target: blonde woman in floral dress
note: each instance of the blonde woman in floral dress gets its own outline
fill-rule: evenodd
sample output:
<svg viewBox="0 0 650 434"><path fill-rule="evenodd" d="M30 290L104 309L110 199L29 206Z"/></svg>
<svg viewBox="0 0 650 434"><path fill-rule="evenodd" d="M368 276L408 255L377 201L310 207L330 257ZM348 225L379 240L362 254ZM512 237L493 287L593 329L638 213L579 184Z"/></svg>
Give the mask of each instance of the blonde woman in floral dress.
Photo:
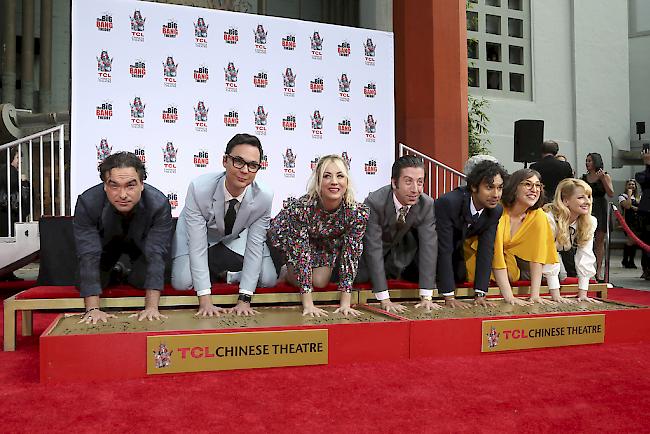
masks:
<svg viewBox="0 0 650 434"><path fill-rule="evenodd" d="M352 285L357 272L358 262L363 250L363 239L369 215L369 211L366 205L355 201L353 189L350 184L349 171L345 162L339 155L328 155L320 159L309 181L307 194L297 199L291 198L286 201L284 207L271 222L267 235L267 239L275 254L276 267L286 263L287 267L287 282L299 288L302 296L303 315L316 316L327 316L327 312L315 306L311 294L314 287L319 288L325 287L330 281L334 270L338 271L338 288L341 292L340 306L335 312L355 316L361 313L351 307L351 297Z"/></svg>

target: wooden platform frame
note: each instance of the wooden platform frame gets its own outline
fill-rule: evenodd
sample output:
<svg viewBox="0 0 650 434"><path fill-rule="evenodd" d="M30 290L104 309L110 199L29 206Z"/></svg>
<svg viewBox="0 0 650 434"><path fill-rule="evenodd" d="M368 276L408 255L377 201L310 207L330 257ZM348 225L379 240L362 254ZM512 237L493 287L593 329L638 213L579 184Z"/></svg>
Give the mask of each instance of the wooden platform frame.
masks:
<svg viewBox="0 0 650 434"><path fill-rule="evenodd" d="M390 289L391 300L408 299L419 299L419 289ZM589 285L589 293L593 293L598 298L607 299L607 283L596 283ZM364 304L375 300L372 290L360 290L358 293L358 302ZM475 296L473 288L457 288L455 292L455 296L461 298L472 298ZM513 295L518 296L526 296L530 294L530 286L512 286ZM576 294L579 290L577 284L567 284L560 287L561 294ZM488 288L488 297L500 297L501 295L498 286L492 286ZM540 286L540 295L550 295L548 286ZM434 289L434 298L442 298L442 295L437 293Z"/></svg>
<svg viewBox="0 0 650 434"><path fill-rule="evenodd" d="M61 311L84 308L84 301L81 297L69 298L41 299L15 299L20 293L6 299L4 303L4 351L14 351L16 346L16 328L17 312L21 311L21 324L22 336L31 336L33 331L33 311L41 311L56 310ZM295 303L301 303L301 295L297 293L270 293L256 294L254 298L255 304ZM134 308L144 306L144 297L116 297L100 299L101 308ZM186 295L161 296L159 307L185 307L198 306L198 298L193 294ZM419 295L419 289L394 289L390 291L392 300L407 299L417 299ZM337 302L340 297L339 291L312 292L313 300L319 302ZM352 293L352 304L364 304L375 299L371 290L361 290ZM234 305L237 301L238 293L229 295L212 295L212 302L218 305ZM597 297L607 299L607 284L591 284L589 288ZM474 289L466 288L458 288L455 295L460 298L474 297ZM530 290L529 286L512 287L514 296L524 296L529 294ZM564 294L577 293L578 289L577 284L562 286L560 291ZM500 296L498 287L489 287L488 296ZM548 286L541 286L540 295L548 295ZM443 298L434 289L434 296L439 299Z"/></svg>

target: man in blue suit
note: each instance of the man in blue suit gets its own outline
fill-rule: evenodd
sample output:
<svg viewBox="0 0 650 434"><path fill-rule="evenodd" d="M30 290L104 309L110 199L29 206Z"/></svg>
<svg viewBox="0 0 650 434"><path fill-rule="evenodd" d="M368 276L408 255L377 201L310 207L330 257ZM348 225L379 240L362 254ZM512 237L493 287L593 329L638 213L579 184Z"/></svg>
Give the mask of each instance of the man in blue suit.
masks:
<svg viewBox="0 0 650 434"><path fill-rule="evenodd" d="M467 273L464 246L466 240L474 238L479 242L475 265L474 280L475 304L482 306L492 306L486 299L490 279L497 226L503 210L499 203L507 173L499 163L488 161L482 161L475 166L467 176L467 185L459 187L438 198L435 202L436 228L438 241L438 251L445 253L437 255L437 269L438 291L444 296L446 306L453 308L470 308L469 304L458 301L454 297L456 284L466 281Z"/></svg>
<svg viewBox="0 0 650 434"><path fill-rule="evenodd" d="M273 193L254 180L264 153L258 137L247 134L237 134L228 142L223 159L224 172L202 175L191 182L185 200L185 205L179 217L172 245L172 287L183 290L194 288L199 298L199 309L197 315L208 316L218 315L227 310L213 305L211 299L211 284L224 274L235 277L240 281L238 303L230 310L240 315L256 314L250 305L256 286L274 286L277 276L265 242L270 220Z"/></svg>

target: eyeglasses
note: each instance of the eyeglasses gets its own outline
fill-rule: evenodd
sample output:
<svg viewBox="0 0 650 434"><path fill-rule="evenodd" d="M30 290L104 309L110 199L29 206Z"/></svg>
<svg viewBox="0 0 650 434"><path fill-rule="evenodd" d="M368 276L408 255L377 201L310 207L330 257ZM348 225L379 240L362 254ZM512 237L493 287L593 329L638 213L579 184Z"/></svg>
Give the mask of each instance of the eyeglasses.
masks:
<svg viewBox="0 0 650 434"><path fill-rule="evenodd" d="M534 183L530 181L526 180L527 181L523 181L518 185L523 185L526 189L531 190L537 190L542 191L544 186L543 184L538 182Z"/></svg>
<svg viewBox="0 0 650 434"><path fill-rule="evenodd" d="M232 161L233 166L238 169L242 169L245 166L247 166L249 172L254 173L258 171L261 167L260 163L253 161L248 162L242 158L238 156L233 156L229 154L226 154Z"/></svg>

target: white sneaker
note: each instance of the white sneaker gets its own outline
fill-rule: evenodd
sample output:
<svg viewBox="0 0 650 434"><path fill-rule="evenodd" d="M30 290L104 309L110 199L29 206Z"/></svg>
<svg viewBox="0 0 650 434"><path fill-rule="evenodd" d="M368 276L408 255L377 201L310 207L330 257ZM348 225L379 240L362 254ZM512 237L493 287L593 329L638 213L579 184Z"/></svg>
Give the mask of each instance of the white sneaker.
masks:
<svg viewBox="0 0 650 434"><path fill-rule="evenodd" d="M226 283L228 284L239 283L241 280L241 272L234 272L228 271L226 275Z"/></svg>

